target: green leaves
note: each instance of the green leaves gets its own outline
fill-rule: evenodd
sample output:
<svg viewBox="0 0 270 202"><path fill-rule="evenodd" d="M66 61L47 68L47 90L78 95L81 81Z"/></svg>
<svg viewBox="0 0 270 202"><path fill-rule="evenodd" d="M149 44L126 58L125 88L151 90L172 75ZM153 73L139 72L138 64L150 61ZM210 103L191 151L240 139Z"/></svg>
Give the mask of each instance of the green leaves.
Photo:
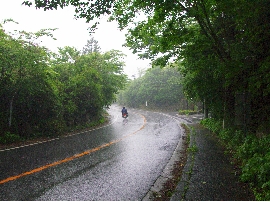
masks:
<svg viewBox="0 0 270 202"><path fill-rule="evenodd" d="M53 62L55 71L58 73L60 82L59 84L63 98L64 112L63 112L67 125L71 126L74 125L83 124L87 122L92 121L99 117L103 107L111 104L115 98L115 94L125 86L126 76L122 72L124 63L121 60L123 56L119 51L115 51L113 50L102 54L98 52L86 52L81 55L79 51L71 47L66 47L59 50L59 54L55 56L57 62Z"/></svg>
<svg viewBox="0 0 270 202"><path fill-rule="evenodd" d="M50 36L50 30L41 30L36 33L21 32L21 37L17 38L10 36L0 29L0 130L0 136L10 133L18 135L22 137L36 136L40 135L45 136L56 135L64 131L68 127L74 127L80 125L84 125L101 119L101 114L103 107L109 105L114 101L116 93L125 86L126 79L126 75L123 74L123 63L122 59L124 56L121 52L113 50L103 54L96 52L82 54L73 47L67 47L59 48L58 53L49 53L46 48L40 46L34 41L44 36Z"/></svg>
<svg viewBox="0 0 270 202"><path fill-rule="evenodd" d="M147 101L149 108L177 108L180 104L180 100L184 98L182 93L181 78L179 72L177 72L177 69L168 67L162 69L157 67L147 71L143 77L131 81L129 85L125 91L120 94L119 99L119 103L127 105L131 107L136 107L145 106L146 101Z"/></svg>
<svg viewBox="0 0 270 202"><path fill-rule="evenodd" d="M57 109L59 106L59 101L56 89L52 80L53 72L47 65L48 59L46 50L26 40L33 36L37 38L42 36L43 31L41 30L39 35L35 35L31 33L23 32L23 36L27 36L24 41L22 38L16 39L2 32L3 37L0 38L0 53L1 61L0 66L1 70L0 79L1 108L0 112L1 126L0 124L2 134L9 132L17 134L21 136L28 136L32 133L37 133L41 134L47 132L49 133L48 127L53 119L57 119ZM55 133L55 128L51 128Z"/></svg>

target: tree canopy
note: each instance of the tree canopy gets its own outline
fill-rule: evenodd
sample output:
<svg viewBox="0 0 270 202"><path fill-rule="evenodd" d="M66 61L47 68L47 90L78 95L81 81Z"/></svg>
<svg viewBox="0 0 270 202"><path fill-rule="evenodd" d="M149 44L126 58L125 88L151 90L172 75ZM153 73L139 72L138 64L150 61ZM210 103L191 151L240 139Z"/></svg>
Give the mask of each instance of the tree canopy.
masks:
<svg viewBox="0 0 270 202"><path fill-rule="evenodd" d="M37 42L33 40L45 35L52 36L49 30L42 30L36 33L21 32L17 37L7 34L0 25L0 37L0 123L0 139L8 134L16 134L23 138L42 135L48 136L58 134L64 131L69 127L75 127L88 124L102 119L102 112L103 108L109 105L116 99L115 94L124 87L127 77L123 72L123 68L124 64L123 59L124 55L119 51L113 50L103 53L86 51L85 54L73 47L67 47L59 48L57 53L50 52L47 48L39 46Z"/></svg>
<svg viewBox="0 0 270 202"><path fill-rule="evenodd" d="M194 96L205 103L215 117L222 119L229 125L234 124L235 110L235 99L240 96L245 97L244 102L248 109L243 122L247 123L250 130L255 131L259 129L261 122L270 121L267 115L269 111L269 60L269 9L269 0L252 1L248 0L231 0L225 1L203 0L184 0L174 1L152 0L143 1L137 0L102 1L104 0L88 1L73 0L65 1L47 1L35 0L34 3L37 8L50 9L62 8L70 5L75 7L77 17L85 18L87 22L94 22L98 18L104 15L118 22L120 28L128 27L129 32L127 36L126 45L143 58L149 58L153 60L153 65L165 66L168 62L173 60L179 63L180 68L184 75L186 93L190 97ZM24 5L31 5L34 1L24 1Z"/></svg>

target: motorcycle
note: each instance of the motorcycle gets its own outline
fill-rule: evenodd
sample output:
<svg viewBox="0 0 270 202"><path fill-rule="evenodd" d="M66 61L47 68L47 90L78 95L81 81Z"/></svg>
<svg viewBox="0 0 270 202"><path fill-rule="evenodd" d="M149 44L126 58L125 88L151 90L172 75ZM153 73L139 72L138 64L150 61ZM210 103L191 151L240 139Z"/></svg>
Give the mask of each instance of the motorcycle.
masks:
<svg viewBox="0 0 270 202"><path fill-rule="evenodd" d="M128 113L124 113L123 112L122 117L126 119L128 117Z"/></svg>

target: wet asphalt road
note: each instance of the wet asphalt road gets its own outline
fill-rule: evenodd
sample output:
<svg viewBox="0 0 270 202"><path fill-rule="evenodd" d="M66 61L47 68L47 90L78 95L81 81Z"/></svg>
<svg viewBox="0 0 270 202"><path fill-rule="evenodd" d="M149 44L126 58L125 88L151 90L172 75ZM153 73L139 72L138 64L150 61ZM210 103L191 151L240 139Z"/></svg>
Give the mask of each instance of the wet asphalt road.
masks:
<svg viewBox="0 0 270 202"><path fill-rule="evenodd" d="M142 200L161 173L168 162L177 145L182 134L182 130L179 126L179 121L163 114L128 109L129 113L129 119L124 123L120 113L121 108L117 106L112 106L108 112L112 115L111 123L101 128L91 131L67 137L62 137L52 141L16 149L0 151L0 200ZM17 179L11 179L12 176L17 176ZM6 178L11 181L3 182ZM73 156L80 153L80 157ZM52 165L55 161L58 165ZM49 165L44 169L44 165ZM18 176L22 174L25 176Z"/></svg>

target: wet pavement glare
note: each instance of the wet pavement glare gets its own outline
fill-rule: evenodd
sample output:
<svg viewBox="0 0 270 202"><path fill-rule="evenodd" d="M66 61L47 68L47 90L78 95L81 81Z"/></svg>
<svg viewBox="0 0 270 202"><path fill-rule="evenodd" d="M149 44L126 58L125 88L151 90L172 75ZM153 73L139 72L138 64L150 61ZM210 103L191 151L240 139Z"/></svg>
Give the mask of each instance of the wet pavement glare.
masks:
<svg viewBox="0 0 270 202"><path fill-rule="evenodd" d="M109 145L81 157L20 178L0 185L0 200L142 200L161 173L168 162L181 137L181 129L179 126L179 122L169 116L159 113L130 109L128 120L123 120L120 113L121 108L115 105L110 107L109 112L112 117L112 123L105 127L92 131L64 138L55 141L34 146L11 151L0 152L1 166L0 180L19 173L25 172L37 167L66 158L93 148L97 148L101 145L113 143ZM26 155L28 160L22 161L15 160L12 167L11 159L16 159Z"/></svg>

